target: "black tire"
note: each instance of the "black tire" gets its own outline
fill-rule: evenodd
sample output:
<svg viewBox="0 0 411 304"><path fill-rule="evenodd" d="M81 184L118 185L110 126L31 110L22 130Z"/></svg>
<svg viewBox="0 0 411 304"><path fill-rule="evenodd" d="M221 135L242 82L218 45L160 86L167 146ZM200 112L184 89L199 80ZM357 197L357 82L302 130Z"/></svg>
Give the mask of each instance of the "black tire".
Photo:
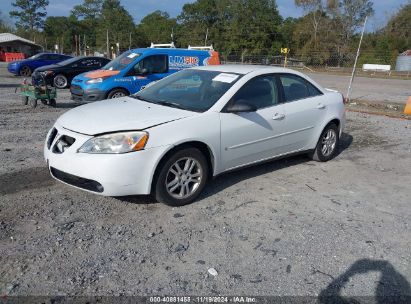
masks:
<svg viewBox="0 0 411 304"><path fill-rule="evenodd" d="M56 100L54 99L50 99L50 100L48 104L52 107L56 107Z"/></svg>
<svg viewBox="0 0 411 304"><path fill-rule="evenodd" d="M333 123L331 123L325 127L319 139L316 147L309 155L311 159L321 162L325 162L330 160L335 157L338 150L339 142L339 132L338 127ZM335 138L331 140L330 134L334 134ZM328 145L328 148L324 148L324 147ZM327 142L327 137L329 138Z"/></svg>
<svg viewBox="0 0 411 304"><path fill-rule="evenodd" d="M31 68L28 66L24 66L20 69L19 74L22 76L28 77L31 76L32 72Z"/></svg>
<svg viewBox="0 0 411 304"><path fill-rule="evenodd" d="M54 87L59 88L57 89L62 89L67 88L68 84L68 80L66 76L62 74L59 74L54 77L53 82Z"/></svg>
<svg viewBox="0 0 411 304"><path fill-rule="evenodd" d="M120 98L126 96L130 95L129 94L126 90L122 89L112 89L114 90L110 91L107 97L109 99Z"/></svg>
<svg viewBox="0 0 411 304"><path fill-rule="evenodd" d="M207 161L202 152L195 148L186 148L177 151L159 164L159 170L154 183L153 193L157 201L172 206L182 206L190 203L194 201L202 191L207 181L209 169ZM189 175L186 175L188 170L182 168L184 172L179 178L169 170L177 163L183 165L187 159L195 160L194 174L200 176L198 182L191 181L191 182L186 179ZM187 187L191 193L184 197L178 198L170 194L165 183L174 181L169 179L173 175L177 181L174 185L186 183ZM178 191L184 186L177 186L176 192L182 192Z"/></svg>
<svg viewBox="0 0 411 304"><path fill-rule="evenodd" d="M41 102L43 105L47 105L48 102L46 101L48 100L42 99L41 98Z"/></svg>
<svg viewBox="0 0 411 304"><path fill-rule="evenodd" d="M23 105L27 105L29 100L28 96L22 96L21 99L22 99L22 103Z"/></svg>
<svg viewBox="0 0 411 304"><path fill-rule="evenodd" d="M37 99L30 98L29 101L30 105L32 108L36 108L37 106Z"/></svg>

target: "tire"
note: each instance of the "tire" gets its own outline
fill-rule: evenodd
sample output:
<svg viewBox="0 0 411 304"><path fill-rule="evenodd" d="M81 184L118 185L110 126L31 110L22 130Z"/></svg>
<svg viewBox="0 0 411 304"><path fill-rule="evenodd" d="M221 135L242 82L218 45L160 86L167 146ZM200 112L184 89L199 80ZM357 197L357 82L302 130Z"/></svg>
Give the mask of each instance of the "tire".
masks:
<svg viewBox="0 0 411 304"><path fill-rule="evenodd" d="M29 101L30 105L32 108L36 108L37 106L37 99L30 98Z"/></svg>
<svg viewBox="0 0 411 304"><path fill-rule="evenodd" d="M22 96L21 99L22 99L22 103L23 105L27 105L29 100L28 96Z"/></svg>
<svg viewBox="0 0 411 304"><path fill-rule="evenodd" d="M157 201L170 206L182 206L191 203L196 199L203 189L207 181L209 169L206 159L202 152L195 148L187 148L177 151L165 160L159 164L159 171L156 179L154 185L153 193ZM187 180L191 177L193 180Z"/></svg>
<svg viewBox="0 0 411 304"><path fill-rule="evenodd" d="M321 162L325 162L330 160L335 157L338 149L339 143L339 132L338 127L333 123L329 123L331 124L327 125L321 134L316 147L309 155L311 159Z"/></svg>
<svg viewBox="0 0 411 304"><path fill-rule="evenodd" d="M47 100L43 99L41 99L41 103L44 105L47 105Z"/></svg>
<svg viewBox="0 0 411 304"><path fill-rule="evenodd" d="M53 97L53 99L50 99L48 104L52 107L56 107L56 101Z"/></svg>
<svg viewBox="0 0 411 304"><path fill-rule="evenodd" d="M113 89L113 90L109 92L108 97L108 99L120 98L126 96L128 96L129 95L127 91L123 89Z"/></svg>
<svg viewBox="0 0 411 304"><path fill-rule="evenodd" d="M22 76L28 77L31 76L32 72L31 68L28 66L24 66L20 69L19 74Z"/></svg>
<svg viewBox="0 0 411 304"><path fill-rule="evenodd" d="M66 76L62 74L59 74L54 77L53 82L54 87L58 88L59 89L63 89L67 87L68 85L68 80Z"/></svg>

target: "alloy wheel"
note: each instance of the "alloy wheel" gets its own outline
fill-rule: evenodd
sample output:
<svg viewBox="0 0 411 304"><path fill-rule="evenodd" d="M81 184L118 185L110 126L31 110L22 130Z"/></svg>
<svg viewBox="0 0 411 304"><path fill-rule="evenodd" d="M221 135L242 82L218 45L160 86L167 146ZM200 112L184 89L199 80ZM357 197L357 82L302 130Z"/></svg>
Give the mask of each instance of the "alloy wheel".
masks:
<svg viewBox="0 0 411 304"><path fill-rule="evenodd" d="M198 188L202 180L203 176L203 171L199 162L195 159L191 157L186 157L178 160L171 166L167 174L165 182L168 194L175 198L179 199L183 199L188 197L192 195Z"/></svg>

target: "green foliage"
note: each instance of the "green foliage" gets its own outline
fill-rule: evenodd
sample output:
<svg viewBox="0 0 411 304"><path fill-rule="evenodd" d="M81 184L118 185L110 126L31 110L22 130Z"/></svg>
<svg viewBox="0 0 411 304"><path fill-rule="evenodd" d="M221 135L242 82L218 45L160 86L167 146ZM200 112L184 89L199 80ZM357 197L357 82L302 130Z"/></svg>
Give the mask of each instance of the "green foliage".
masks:
<svg viewBox="0 0 411 304"><path fill-rule="evenodd" d="M168 13L157 10L153 13L149 14L143 18L138 26L138 31L140 38L139 44L142 46L150 45L151 42L156 43L168 43L172 41L171 33L177 30L177 24L176 19L170 17Z"/></svg>
<svg viewBox="0 0 411 304"><path fill-rule="evenodd" d="M91 19L96 19L100 17L103 4L103 0L84 0L84 4L74 6L73 11L72 9L71 14L78 18Z"/></svg>
<svg viewBox="0 0 411 304"><path fill-rule="evenodd" d="M44 24L44 19L47 14L46 8L50 2L47 0L17 0L11 4L17 9L9 12L11 17L17 19L16 23L16 27L31 31L42 28Z"/></svg>

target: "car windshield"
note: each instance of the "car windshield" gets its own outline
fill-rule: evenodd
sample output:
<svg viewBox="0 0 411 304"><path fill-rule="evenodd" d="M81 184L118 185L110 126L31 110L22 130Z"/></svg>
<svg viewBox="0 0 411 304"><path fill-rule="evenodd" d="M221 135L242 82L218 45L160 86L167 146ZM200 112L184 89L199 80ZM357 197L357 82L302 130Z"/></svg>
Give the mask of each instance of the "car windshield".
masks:
<svg viewBox="0 0 411 304"><path fill-rule="evenodd" d="M127 51L115 59L110 62L101 69L106 70L118 70L118 71L122 70L126 67L132 62L136 60L141 54L140 53L136 53L132 51Z"/></svg>
<svg viewBox="0 0 411 304"><path fill-rule="evenodd" d="M142 100L147 102L199 112L205 112L214 105L241 76L233 73L224 73L215 71L187 69L176 73L158 82L131 96L131 97Z"/></svg>
<svg viewBox="0 0 411 304"><path fill-rule="evenodd" d="M76 57L67 59L58 63L55 64L60 65L62 66L70 64L75 62L84 58L87 58L83 56L81 57Z"/></svg>

